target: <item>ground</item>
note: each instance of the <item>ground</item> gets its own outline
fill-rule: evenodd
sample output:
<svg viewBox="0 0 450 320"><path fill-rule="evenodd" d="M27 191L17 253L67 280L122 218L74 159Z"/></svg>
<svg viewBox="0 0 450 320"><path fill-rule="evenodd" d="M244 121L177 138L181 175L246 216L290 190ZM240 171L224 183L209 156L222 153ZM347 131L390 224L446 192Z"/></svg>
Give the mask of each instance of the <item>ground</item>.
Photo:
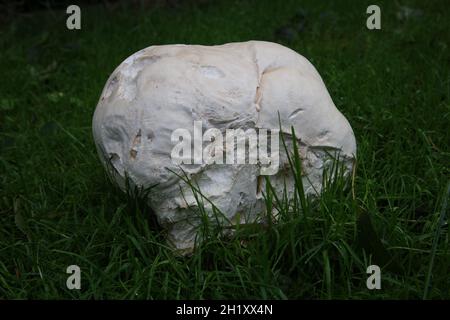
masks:
<svg viewBox="0 0 450 320"><path fill-rule="evenodd" d="M0 89L0 298L193 299L229 298L320 299L393 299L450 298L450 249L447 206L450 156L450 7L446 1L375 1L381 8L381 30L368 30L366 7L374 1L234 1L189 1L141 9L131 6L106 9L99 6L82 6L82 30L67 31L65 9L24 14L0 27L0 72L3 76ZM286 209L280 223L262 228L242 228L234 238L221 240L212 236L190 257L178 257L167 248L148 208L138 199L120 192L110 183L100 163L92 140L91 123L93 112L105 82L115 67L129 55L152 44L217 44L254 39L280 42L310 59L319 71L336 105L352 125L358 143L357 168L352 188L340 183L330 186L319 201L300 199L297 209ZM381 266L381 290L367 290L367 267L372 264ZM81 269L81 290L68 290L66 267L77 264Z"/></svg>

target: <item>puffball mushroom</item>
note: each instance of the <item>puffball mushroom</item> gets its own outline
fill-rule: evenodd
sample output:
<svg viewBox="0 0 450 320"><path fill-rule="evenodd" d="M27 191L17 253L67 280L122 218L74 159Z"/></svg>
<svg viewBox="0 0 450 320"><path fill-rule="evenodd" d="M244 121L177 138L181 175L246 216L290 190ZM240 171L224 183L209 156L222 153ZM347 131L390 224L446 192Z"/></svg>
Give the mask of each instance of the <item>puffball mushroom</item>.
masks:
<svg viewBox="0 0 450 320"><path fill-rule="evenodd" d="M351 171L356 152L355 136L347 120L336 108L319 74L308 60L294 51L275 43L256 41L211 46L191 45L173 45L151 46L135 53L120 64L112 74L105 85L93 117L93 135L101 161L118 185L125 190L125 176L135 187L152 188L147 200L157 217L159 224L166 230L169 243L185 253L194 249L201 219L195 209L198 205L194 192L182 177L186 175L208 200L202 202L210 221L215 222L213 204L223 215L228 225L258 222L265 209L263 195L264 181L261 177L262 163L219 164L215 163L176 163L172 158L174 130L183 128L192 132L194 122L202 122L202 133L213 127L224 133L229 129L279 130L285 137L288 150L293 151L291 128L294 128L302 164L303 182L305 194L320 195L324 170L331 164L330 154L337 154L347 173ZM295 190L294 178L289 168L285 150L280 142L278 171L269 178L279 196L285 191L292 197ZM213 145L216 153L222 148L213 139L202 142L205 152Z"/></svg>

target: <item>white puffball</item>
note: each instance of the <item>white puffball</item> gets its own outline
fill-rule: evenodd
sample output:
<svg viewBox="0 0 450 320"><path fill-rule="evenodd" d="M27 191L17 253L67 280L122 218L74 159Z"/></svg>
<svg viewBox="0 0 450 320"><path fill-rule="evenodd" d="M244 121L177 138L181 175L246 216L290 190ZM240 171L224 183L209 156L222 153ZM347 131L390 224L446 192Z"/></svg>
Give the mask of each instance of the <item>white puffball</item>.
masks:
<svg viewBox="0 0 450 320"><path fill-rule="evenodd" d="M199 187L201 191L232 223L251 223L265 208L261 190L264 190L264 180L260 177L261 164L175 164L171 156L174 145L170 138L175 129L183 128L192 131L194 121L201 121L204 129L216 128L224 133L228 129L280 129L287 137L288 146L292 152L291 126L295 129L304 173L303 182L306 194L321 194L323 169L327 166L330 153L338 153L347 170L351 170L356 151L354 134L347 120L336 108L319 74L307 59L286 47L270 42L251 41L214 46L186 45L152 46L137 52L120 64L107 81L96 109L93 120L94 139L102 162L123 190L125 174L135 186L146 187L154 186L148 197L148 204L154 211L161 226L167 230L168 239L176 248L189 251L193 248L200 219L193 209L198 205L191 189L170 170L180 173L184 170ZM287 168L288 162L280 142L279 172L269 178L280 196L285 184L289 197L294 193L294 179ZM207 201L203 201L208 214L212 216L212 205ZM208 148L208 142L203 142L203 148Z"/></svg>

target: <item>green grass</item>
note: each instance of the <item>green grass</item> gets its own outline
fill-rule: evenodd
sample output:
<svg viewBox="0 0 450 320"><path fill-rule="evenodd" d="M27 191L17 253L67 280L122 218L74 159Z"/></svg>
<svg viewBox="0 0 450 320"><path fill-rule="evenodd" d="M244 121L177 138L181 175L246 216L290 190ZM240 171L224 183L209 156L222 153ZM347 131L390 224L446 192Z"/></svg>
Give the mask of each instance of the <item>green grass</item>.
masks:
<svg viewBox="0 0 450 320"><path fill-rule="evenodd" d="M163 7L145 10L126 8L110 12L96 7L82 7L82 31L68 31L65 27L66 14L62 11L44 12L18 18L0 29L0 220L0 298L68 298L159 299L174 298L197 299L224 298L323 299L329 298L392 299L450 298L450 246L445 204L447 184L450 178L450 8L445 1L376 1L382 12L382 31L369 31L365 26L369 1L255 1L219 1L196 6L186 4L174 9ZM259 228L242 228L233 239L219 240L211 233L193 256L183 258L176 256L166 246L149 210L140 200L122 193L111 185L97 157L91 135L91 119L102 88L111 72L127 56L149 45L174 43L217 44L251 39L275 41L286 45L308 58L321 74L336 105L352 124L358 143L358 161L353 190L344 186L341 179L327 187L320 200L297 199L295 209L284 207L280 223ZM288 38L279 38L274 31L287 23L300 8L306 12L307 23L303 30ZM366 267L373 263L382 266L382 290L366 289ZM80 265L82 272L82 290L66 290L66 267L73 264ZM401 5L421 10L421 16L400 21L395 15ZM272 194L269 187L266 191L268 206L284 204Z"/></svg>

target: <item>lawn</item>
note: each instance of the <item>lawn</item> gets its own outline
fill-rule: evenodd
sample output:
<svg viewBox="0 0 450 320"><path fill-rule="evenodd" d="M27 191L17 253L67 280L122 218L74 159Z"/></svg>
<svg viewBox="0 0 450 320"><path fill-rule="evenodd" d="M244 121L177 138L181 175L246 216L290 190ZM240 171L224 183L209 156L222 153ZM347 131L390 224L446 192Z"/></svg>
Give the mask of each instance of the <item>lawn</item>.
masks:
<svg viewBox="0 0 450 320"><path fill-rule="evenodd" d="M368 30L366 8L374 1L221 1L182 2L174 6L155 6L144 9L128 6L106 9L101 6L82 6L82 30L67 30L65 10L43 11L19 15L0 27L0 129L0 298L67 299L330 299L450 299L450 236L447 222L450 172L450 7L446 1L375 1L381 8L381 30ZM357 140L357 168L351 189L338 183L328 187L320 200L309 200L302 207L283 216L279 223L262 228L245 228L230 239L218 239L212 236L189 257L178 257L167 247L150 211L141 200L117 190L110 182L98 158L93 141L91 127L92 116L104 84L115 67L129 55L150 45L181 43L212 45L253 39L278 42L302 54L313 63L321 75L337 107L349 120ZM381 291L366 288L367 267L372 264L381 266ZM66 267L77 264L81 269L81 290L68 290Z"/></svg>

